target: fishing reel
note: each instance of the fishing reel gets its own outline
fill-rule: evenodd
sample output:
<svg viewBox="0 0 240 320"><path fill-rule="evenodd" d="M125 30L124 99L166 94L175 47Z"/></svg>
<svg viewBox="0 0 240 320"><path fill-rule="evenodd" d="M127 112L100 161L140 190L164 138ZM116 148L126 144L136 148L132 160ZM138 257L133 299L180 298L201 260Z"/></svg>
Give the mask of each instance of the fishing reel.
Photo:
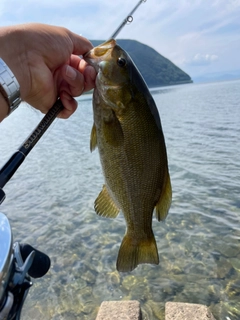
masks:
<svg viewBox="0 0 240 320"><path fill-rule="evenodd" d="M0 320L19 320L20 318L22 307L27 296L29 289L32 285L31 277L34 278L39 278L43 276L48 272L51 263L49 257L45 254L35 249L31 246L27 244L13 243L13 239L10 224L8 218L0 212ZM4 201L6 196L3 188L12 177L29 153L49 127L60 111L64 108L60 99L58 99L49 111L31 134L0 170L0 204Z"/></svg>
<svg viewBox="0 0 240 320"><path fill-rule="evenodd" d="M39 278L45 275L48 271L50 267L50 258L45 254L35 249L31 246L27 244L13 243L11 228L9 221L5 215L0 212L0 320L19 320L20 318L22 307L27 296L29 290L32 285L31 278ZM6 196L3 188L12 177L32 149L46 131L57 116L64 108L60 99L58 99L32 133L6 163L0 170L0 205L4 201ZM110 38L115 38L125 24L132 22L133 18L132 16L141 3L148 1L146 0L140 0L127 17L112 35Z"/></svg>
<svg viewBox="0 0 240 320"><path fill-rule="evenodd" d="M20 318L22 307L27 296L29 289L32 285L31 277L34 278L39 278L45 275L48 271L50 267L50 260L47 255L35 249L31 246L27 244L21 244L17 242L13 244L11 228L8 220L6 216L0 212L0 291L0 320L19 320Z"/></svg>
<svg viewBox="0 0 240 320"><path fill-rule="evenodd" d="M32 285L31 277L34 278L39 278L45 275L48 271L50 267L50 258L45 254L35 249L31 246L27 244L13 243L13 239L9 221L5 215L0 212L0 320L19 320L20 318L22 307L27 296L29 289ZM31 134L0 170L0 204L4 201L6 196L3 188L11 178L25 159L28 154L39 140L59 113L63 108L62 102L59 98L56 102Z"/></svg>

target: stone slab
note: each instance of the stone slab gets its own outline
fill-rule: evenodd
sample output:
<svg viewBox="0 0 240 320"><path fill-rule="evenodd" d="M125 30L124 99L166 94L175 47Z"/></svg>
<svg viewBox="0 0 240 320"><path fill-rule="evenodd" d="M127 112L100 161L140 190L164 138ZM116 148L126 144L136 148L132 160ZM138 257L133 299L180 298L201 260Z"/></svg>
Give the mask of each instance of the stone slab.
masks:
<svg viewBox="0 0 240 320"><path fill-rule="evenodd" d="M167 302L165 306L165 320L215 320L215 319L212 314L209 310L207 306L198 304L183 303L175 302Z"/></svg>
<svg viewBox="0 0 240 320"><path fill-rule="evenodd" d="M132 300L130 301L105 301L101 304L96 320L141 320L141 314L140 303L137 301Z"/></svg>

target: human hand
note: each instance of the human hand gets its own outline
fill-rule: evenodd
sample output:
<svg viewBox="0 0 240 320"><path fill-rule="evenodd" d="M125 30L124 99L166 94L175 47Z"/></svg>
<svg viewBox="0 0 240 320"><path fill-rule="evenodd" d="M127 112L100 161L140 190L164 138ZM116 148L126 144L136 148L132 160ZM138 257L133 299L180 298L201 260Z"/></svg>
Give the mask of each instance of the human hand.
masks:
<svg viewBox="0 0 240 320"><path fill-rule="evenodd" d="M91 43L86 39L73 33L65 28L41 24L25 24L21 25L0 28L0 56L13 72L20 85L20 92L22 100L30 104L34 107L45 113L50 109L59 96L64 106L64 110L58 116L62 118L67 118L77 109L77 103L73 97L78 96L94 87L96 74L95 70L79 57L91 49L92 47Z"/></svg>

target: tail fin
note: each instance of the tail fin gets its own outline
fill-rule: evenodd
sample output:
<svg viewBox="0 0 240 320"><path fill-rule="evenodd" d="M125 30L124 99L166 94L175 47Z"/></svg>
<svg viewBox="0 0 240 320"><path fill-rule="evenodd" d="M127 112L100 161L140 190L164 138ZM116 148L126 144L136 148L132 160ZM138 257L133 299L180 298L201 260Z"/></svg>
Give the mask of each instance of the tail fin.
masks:
<svg viewBox="0 0 240 320"><path fill-rule="evenodd" d="M126 272L131 271L136 268L140 264L146 263L153 264L159 264L159 260L157 247L155 239L153 233L151 233L150 237L143 239L139 239L138 241L127 234L124 237L121 246L119 250L117 262L117 270L121 272Z"/></svg>

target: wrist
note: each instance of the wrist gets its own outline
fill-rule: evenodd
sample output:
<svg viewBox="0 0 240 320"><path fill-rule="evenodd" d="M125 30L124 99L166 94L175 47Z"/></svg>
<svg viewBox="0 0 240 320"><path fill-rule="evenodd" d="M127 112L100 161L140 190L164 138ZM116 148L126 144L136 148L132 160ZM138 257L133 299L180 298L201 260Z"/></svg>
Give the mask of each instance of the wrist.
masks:
<svg viewBox="0 0 240 320"><path fill-rule="evenodd" d="M18 82L16 78L10 69L2 59L0 57L0 91L2 96L5 100L8 106L8 114L9 114L15 110L19 105L21 101L20 94L20 87Z"/></svg>
<svg viewBox="0 0 240 320"><path fill-rule="evenodd" d="M8 104L3 96L1 92L0 93L0 122L6 117L7 117L9 111L9 107Z"/></svg>
<svg viewBox="0 0 240 320"><path fill-rule="evenodd" d="M24 25L16 25L18 26L0 27L0 57L5 63L9 68L14 75L21 88L21 92L20 93L22 98L24 98L27 92L27 88L29 88L29 82L30 82L28 70L28 64L25 62L27 61L26 52L24 45Z"/></svg>

